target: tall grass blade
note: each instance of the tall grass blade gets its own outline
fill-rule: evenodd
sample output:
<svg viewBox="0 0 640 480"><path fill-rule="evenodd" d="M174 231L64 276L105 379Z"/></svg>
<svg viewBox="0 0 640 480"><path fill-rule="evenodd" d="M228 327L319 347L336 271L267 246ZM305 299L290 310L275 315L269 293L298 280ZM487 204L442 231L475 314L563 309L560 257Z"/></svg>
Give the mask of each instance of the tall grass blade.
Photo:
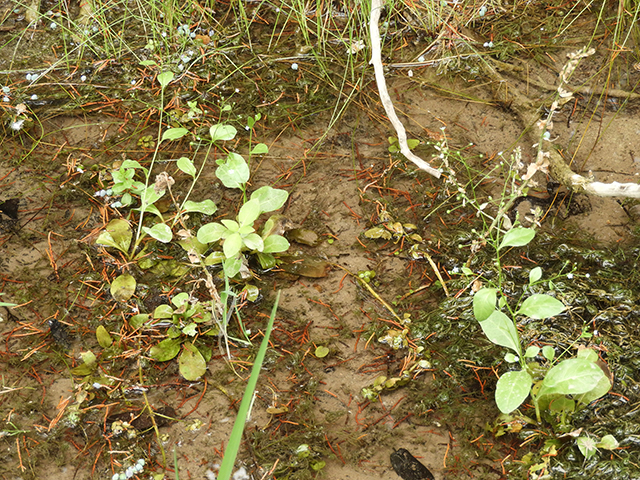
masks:
<svg viewBox="0 0 640 480"><path fill-rule="evenodd" d="M252 369L238 412L224 456L218 476L218 480L230 480L232 471L241 442L246 420L249 412L258 378L268 345L270 336L273 326L281 292L278 291L265 333L264 337L257 354Z"/></svg>

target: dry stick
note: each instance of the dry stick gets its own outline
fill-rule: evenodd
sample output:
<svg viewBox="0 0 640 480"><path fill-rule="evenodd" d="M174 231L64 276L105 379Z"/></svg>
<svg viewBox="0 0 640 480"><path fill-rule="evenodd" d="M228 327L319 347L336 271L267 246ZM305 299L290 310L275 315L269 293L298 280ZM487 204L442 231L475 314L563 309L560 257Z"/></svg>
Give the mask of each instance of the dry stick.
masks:
<svg viewBox="0 0 640 480"><path fill-rule="evenodd" d="M615 182L609 183L596 182L572 171L561 156L555 149L551 148L549 152L549 167L551 175L560 183L574 192L594 195L604 197L615 197L640 198L640 184ZM512 89L512 108L517 114L526 128L535 123L537 115L531 101L515 89ZM493 66L485 63L485 73L493 81L494 89L507 82ZM492 59L486 59L489 63Z"/></svg>
<svg viewBox="0 0 640 480"><path fill-rule="evenodd" d="M397 115L387 89L381 57L381 42L378 24L382 7L382 0L372 0L370 20L370 35L372 55L370 63L373 65L380 98L386 113L396 132L401 153L409 160L421 169L438 178L441 176L440 171L430 166L430 164L421 159L411 152L408 146L407 141L406 130Z"/></svg>

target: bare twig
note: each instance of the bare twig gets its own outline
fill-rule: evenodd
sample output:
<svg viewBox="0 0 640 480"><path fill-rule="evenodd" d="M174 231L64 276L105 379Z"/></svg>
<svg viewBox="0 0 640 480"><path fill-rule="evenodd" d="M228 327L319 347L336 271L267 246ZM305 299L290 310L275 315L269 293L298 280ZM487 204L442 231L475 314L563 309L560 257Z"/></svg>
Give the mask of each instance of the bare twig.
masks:
<svg viewBox="0 0 640 480"><path fill-rule="evenodd" d="M387 115L394 128L395 128L401 153L409 160L421 169L429 173L437 178L441 176L440 171L430 166L431 165L412 153L408 146L407 141L406 130L397 115L387 89L386 84L381 57L381 42L378 24L382 5L382 0L372 0L370 20L370 35L372 55L370 63L373 65L380 98Z"/></svg>

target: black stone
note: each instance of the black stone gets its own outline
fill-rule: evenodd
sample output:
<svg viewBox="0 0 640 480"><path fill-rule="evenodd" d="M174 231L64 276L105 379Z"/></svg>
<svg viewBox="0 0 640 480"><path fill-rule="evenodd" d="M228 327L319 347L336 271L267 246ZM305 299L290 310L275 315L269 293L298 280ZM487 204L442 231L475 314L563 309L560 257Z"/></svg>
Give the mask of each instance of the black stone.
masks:
<svg viewBox="0 0 640 480"><path fill-rule="evenodd" d="M434 477L430 471L408 451L403 448L401 448L390 454L390 460L393 468L397 475L401 477L404 480L434 480Z"/></svg>
<svg viewBox="0 0 640 480"><path fill-rule="evenodd" d="M50 333L56 344L66 349L70 349L71 343L70 338L66 326L58 321L58 320L54 318L48 320L49 327L50 329Z"/></svg>
<svg viewBox="0 0 640 480"><path fill-rule="evenodd" d="M18 220L18 210L20 199L15 198L3 201L0 201L0 212L4 214L10 218L14 220Z"/></svg>

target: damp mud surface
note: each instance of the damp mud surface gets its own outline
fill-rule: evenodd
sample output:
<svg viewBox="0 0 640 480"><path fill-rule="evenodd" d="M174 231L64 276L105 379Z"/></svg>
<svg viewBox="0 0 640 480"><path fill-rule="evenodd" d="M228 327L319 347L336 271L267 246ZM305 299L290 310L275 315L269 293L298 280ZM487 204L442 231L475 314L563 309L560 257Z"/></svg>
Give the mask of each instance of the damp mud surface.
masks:
<svg viewBox="0 0 640 480"><path fill-rule="evenodd" d="M424 479L581 478L632 479L640 475L640 325L638 261L638 207L633 200L574 195L544 172L536 172L535 183L507 213L512 222L532 222L538 233L531 245L508 252L501 260L507 293L516 299L528 289L529 271L538 266L549 280L540 293L552 291L568 308L552 319L521 319L519 330L524 345L548 345L572 356L579 346L595 349L613 381L609 394L574 412L548 415L537 425L531 404L509 417L500 414L493 397L499 375L508 370L503 349L488 342L473 314L474 281L494 278L495 251L477 242L487 225L478 206L495 215L494 201L513 192L510 173L536 161L535 128L509 106L513 88L537 105L530 113L540 115L549 108L566 55L581 48L587 40L563 23L571 18L594 33L596 53L581 63L570 83L583 88L555 114L552 145L575 171L603 182L637 183L640 169L636 46L611 59L609 23L598 24L596 15L539 6L524 14L498 6L458 31L431 31L402 9L389 13L386 57L388 90L411 139L419 140L414 152L445 172L441 180L428 176L393 150L394 131L384 116L365 52L353 51L346 67L327 60L339 47L328 41L323 54L308 55L307 44L316 45L301 17L281 17L273 4L248 3L246 11L221 2L216 18L192 6L174 26L174 49L161 47L161 34L133 48L145 30L113 21L110 28L123 34L107 45L88 33L83 57L74 49L83 43L74 26L82 11L43 0L38 23L28 26L25 7L1 4L0 63L4 93L0 142L0 300L18 307L0 307L0 477L4 479L109 479L130 469L130 478L216 478L277 290L282 294L236 466L237 479ZM166 327L143 329L132 318L153 312L183 291L199 302L211 300L205 277L176 242L144 241L147 267L96 241L111 219L126 218L136 227L137 212L113 205L121 196L98 193L113 187L113 173L126 158L150 166L162 130L183 127L190 133L179 141L161 142L152 174L166 171L175 181L172 199L157 207L168 217L187 196L194 201L214 200L217 212L191 214L186 226L195 233L206 222L235 217L243 203L242 192L224 187L214 171L225 149L201 147L211 124L233 124L239 135L223 147L246 156L258 141L268 145L268 154L251 155L249 193L267 184L289 192L281 213L290 247L275 269L263 270L255 258L249 258L250 278L231 282L238 293L248 284L260 290L257 298L239 297L229 324L229 355L219 334L201 338L209 357L203 377L185 381L178 360L154 361L150 350L168 335ZM515 66L505 85L490 87L479 52ZM586 458L575 443L580 434L599 439L612 434L620 445ZM134 296L121 302L112 297L111 283L124 272L137 279ZM194 188L175 160L188 156L198 168L208 161ZM175 72L176 81L162 91L158 83L159 64ZM349 26L346 6L329 14L334 30ZM495 50L464 50L479 38L496 45ZM537 45L526 51L511 50L506 29L522 44ZM217 290L226 288L219 267L209 266ZM253 34L231 20L241 14ZM352 44L340 38L341 57ZM540 37L543 29L564 32Z"/></svg>

